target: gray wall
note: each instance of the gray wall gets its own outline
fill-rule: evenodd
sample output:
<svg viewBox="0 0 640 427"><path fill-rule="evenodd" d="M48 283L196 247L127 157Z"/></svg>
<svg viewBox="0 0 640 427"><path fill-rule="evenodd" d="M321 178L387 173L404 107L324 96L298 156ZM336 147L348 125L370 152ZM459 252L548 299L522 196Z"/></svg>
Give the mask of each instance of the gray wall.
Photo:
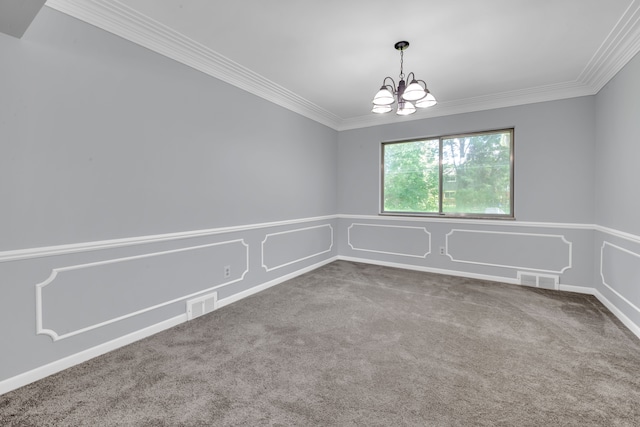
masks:
<svg viewBox="0 0 640 427"><path fill-rule="evenodd" d="M518 272L560 277L559 289L587 291L593 287L618 316L640 326L640 246L639 203L635 195L640 79L640 59L636 58L596 96L551 102L337 132L189 68L45 7L21 40L0 34L0 201L0 383L0 392L79 360L147 328L184 321L186 298L214 291L223 305L327 262L335 257L517 283ZM515 126L515 221L492 221L379 217L379 142ZM231 268L230 278L223 275L226 266Z"/></svg>
<svg viewBox="0 0 640 427"><path fill-rule="evenodd" d="M555 222L593 224L593 206L595 127L595 104L593 96L572 99L413 121L341 132L339 136L339 180L340 184L338 197L340 213L377 215L379 211L380 159L380 142L398 140L511 127L515 127L515 216L518 221Z"/></svg>
<svg viewBox="0 0 640 427"><path fill-rule="evenodd" d="M185 66L45 7L21 41L0 33L0 47L2 53L0 117L2 148L0 159L0 196L4 207L0 224L0 250L6 250L291 219L336 213L336 144L337 132Z"/></svg>
<svg viewBox="0 0 640 427"><path fill-rule="evenodd" d="M519 272L559 276L560 283L566 286L592 287L593 202L595 139L595 100L593 96L415 121L341 132L339 136L339 181L338 202L341 215L339 230L340 255L353 259L469 276L516 282ZM434 218L394 218L378 216L380 195L380 142L504 128L515 127L515 193L514 208L516 221L487 221Z"/></svg>
<svg viewBox="0 0 640 427"><path fill-rule="evenodd" d="M638 186L640 182L640 170L638 166L640 155L640 55L636 55L596 96L597 138L596 144L595 193L595 219L600 228L596 235L594 250L597 261L594 265L594 279L598 289L603 295L614 303L621 313L631 319L635 324L640 325L640 202Z"/></svg>
<svg viewBox="0 0 640 427"><path fill-rule="evenodd" d="M334 244L337 174L337 132L315 122L115 36L45 7L21 40L0 33L0 201L0 345L0 392L12 387L1 381L72 358L76 363L84 352L155 325L184 320L186 298L216 290L222 304L230 301L335 258L338 246ZM223 275L225 266L231 266L230 278Z"/></svg>
<svg viewBox="0 0 640 427"><path fill-rule="evenodd" d="M640 202L638 185L640 178L638 163L640 156L640 55L636 55L596 96L596 106L597 128L595 198L595 220L600 225L640 236Z"/></svg>

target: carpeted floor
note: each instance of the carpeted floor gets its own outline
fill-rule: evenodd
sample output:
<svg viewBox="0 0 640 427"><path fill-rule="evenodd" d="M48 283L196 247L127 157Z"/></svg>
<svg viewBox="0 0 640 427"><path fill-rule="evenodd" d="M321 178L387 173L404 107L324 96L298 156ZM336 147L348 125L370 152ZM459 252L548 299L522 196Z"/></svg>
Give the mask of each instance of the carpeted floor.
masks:
<svg viewBox="0 0 640 427"><path fill-rule="evenodd" d="M341 426L640 426L640 341L592 296L565 293L339 261L179 326L100 357L0 397L0 426Z"/></svg>

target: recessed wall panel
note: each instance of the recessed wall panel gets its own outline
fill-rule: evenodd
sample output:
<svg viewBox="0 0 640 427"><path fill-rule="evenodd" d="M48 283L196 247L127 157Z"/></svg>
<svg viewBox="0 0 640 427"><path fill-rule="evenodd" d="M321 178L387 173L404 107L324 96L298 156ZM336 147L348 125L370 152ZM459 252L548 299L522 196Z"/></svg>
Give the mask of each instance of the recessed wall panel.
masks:
<svg viewBox="0 0 640 427"><path fill-rule="evenodd" d="M262 243L262 265L265 270L269 271L284 267L309 258L332 251L333 245L333 227L329 224L315 226L267 234Z"/></svg>
<svg viewBox="0 0 640 427"><path fill-rule="evenodd" d="M242 279L248 268L248 246L241 240L230 241L144 254L129 257L103 260L86 264L63 266L53 269L48 279L36 285L36 298L37 332L50 335L54 340L68 337L176 302ZM224 277L224 266L231 266L230 277Z"/></svg>
<svg viewBox="0 0 640 427"><path fill-rule="evenodd" d="M410 257L424 258L430 253L431 241L431 236L425 227L401 226L370 224L352 223L348 229L348 243L352 250Z"/></svg>
<svg viewBox="0 0 640 427"><path fill-rule="evenodd" d="M600 270L603 283L611 290L640 313L640 254L605 241L601 248L601 263Z"/></svg>
<svg viewBox="0 0 640 427"><path fill-rule="evenodd" d="M523 270L529 270L561 273L572 266L572 244L566 240L564 236L558 235L467 230L453 229L446 236L446 252L452 261L456 262L513 268Z"/></svg>

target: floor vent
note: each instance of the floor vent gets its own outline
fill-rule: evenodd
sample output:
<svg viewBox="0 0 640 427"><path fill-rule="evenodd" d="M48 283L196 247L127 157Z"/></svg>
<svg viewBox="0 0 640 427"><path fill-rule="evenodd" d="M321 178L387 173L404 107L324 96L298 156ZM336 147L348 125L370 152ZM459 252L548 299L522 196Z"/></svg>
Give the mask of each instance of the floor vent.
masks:
<svg viewBox="0 0 640 427"><path fill-rule="evenodd" d="M517 276L519 283L522 285L541 288L547 289L558 290L559 288L559 276L555 275L551 275L536 273L524 272L518 271Z"/></svg>
<svg viewBox="0 0 640 427"><path fill-rule="evenodd" d="M195 298L187 301L187 313L188 321L198 317L213 311L217 309L217 291L197 298Z"/></svg>

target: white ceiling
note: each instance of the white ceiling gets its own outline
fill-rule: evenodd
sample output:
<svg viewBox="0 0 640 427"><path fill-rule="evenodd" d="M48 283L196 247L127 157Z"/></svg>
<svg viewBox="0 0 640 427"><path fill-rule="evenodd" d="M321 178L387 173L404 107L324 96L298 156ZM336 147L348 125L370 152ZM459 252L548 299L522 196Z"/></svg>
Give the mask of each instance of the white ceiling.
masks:
<svg viewBox="0 0 640 427"><path fill-rule="evenodd" d="M407 0L400 2L385 0L240 0L227 1L194 0L48 0L46 5L92 24L186 64L338 130L564 98L596 94L640 49L640 0ZM385 76L398 77L400 56L393 46L398 40L407 40L412 44L404 56L405 74L411 71L427 82L439 105L402 118L392 113L380 116L370 113L372 98Z"/></svg>

